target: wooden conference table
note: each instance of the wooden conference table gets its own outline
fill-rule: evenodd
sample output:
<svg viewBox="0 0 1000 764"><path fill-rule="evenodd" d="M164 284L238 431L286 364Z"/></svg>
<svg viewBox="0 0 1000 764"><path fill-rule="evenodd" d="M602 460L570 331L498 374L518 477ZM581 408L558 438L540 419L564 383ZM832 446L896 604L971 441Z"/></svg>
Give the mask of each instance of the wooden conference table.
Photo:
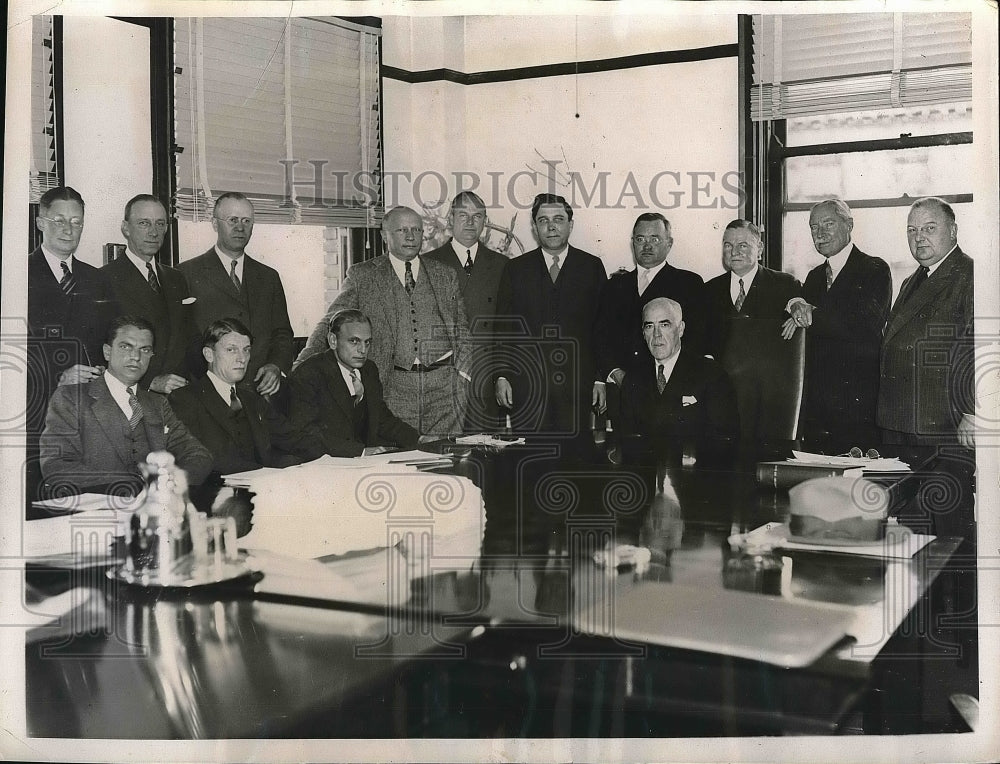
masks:
<svg viewBox="0 0 1000 764"><path fill-rule="evenodd" d="M549 445L531 443L498 451L477 450L446 471L465 475L482 489L486 513L481 546L470 554L426 556L416 562L398 549L378 549L323 559L324 568L345 587L318 591L313 582L265 574L219 587L177 592L135 589L109 581L100 566L68 570L28 565L25 605L40 612L65 599L61 619L25 632L27 734L38 737L170 739L284 737L624 737L958 731L947 710L947 693L967 690L971 643L956 593L975 573L957 538L938 538L908 559L883 559L807 551L778 551L766 557L768 571L732 549L726 538L787 517L787 495L758 490L751 473L670 469L654 477L602 464L566 464ZM741 643L765 639L769 608L776 602L822 604L852 617L854 636L839 637L806 665L789 667L739 654ZM711 612L725 622L708 650L657 642L655 631L695 626ZM609 542L635 544L652 550L648 566L607 572L592 557ZM651 595L650 613L618 612L638 586Z"/></svg>

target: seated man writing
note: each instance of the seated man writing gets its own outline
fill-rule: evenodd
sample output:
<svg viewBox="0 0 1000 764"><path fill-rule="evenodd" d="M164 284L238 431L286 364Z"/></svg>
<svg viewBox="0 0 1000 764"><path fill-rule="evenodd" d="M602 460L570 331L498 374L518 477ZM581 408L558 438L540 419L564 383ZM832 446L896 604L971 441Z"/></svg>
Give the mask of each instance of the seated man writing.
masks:
<svg viewBox="0 0 1000 764"><path fill-rule="evenodd" d="M249 364L253 339L249 329L236 318L223 318L209 324L202 337L202 353L208 365L207 375L188 386L176 389L169 397L174 410L191 431L209 450L213 457L213 472L221 475L255 469L266 466L281 467L298 464L307 453L300 435L282 415L250 384L244 384Z"/></svg>
<svg viewBox="0 0 1000 764"><path fill-rule="evenodd" d="M625 459L652 457L668 466L680 466L685 445L694 445L697 468L727 469L733 467L734 447L740 434L739 417L734 390L725 372L716 361L681 350L681 340L684 330L681 307L676 301L666 298L657 298L644 305L640 330L653 359L637 359L626 372L621 391L621 413L614 432L621 438Z"/></svg>
<svg viewBox="0 0 1000 764"><path fill-rule="evenodd" d="M329 349L302 362L290 376L290 417L293 427L303 431L307 449L334 456L349 457L381 453L387 450L386 446L397 446L409 450L417 445L420 437L415 429L395 416L384 402L378 367L368 357L372 339L371 322L365 314L355 308L336 312L331 319L327 339Z"/></svg>
<svg viewBox="0 0 1000 764"><path fill-rule="evenodd" d="M41 467L47 493L57 495L89 491L133 496L143 487L143 479L138 466L153 451L169 451L175 458L175 463L187 473L189 486L202 484L211 469L212 456L175 414L165 397L145 390L137 384L146 372L153 352L154 334L152 324L139 316L122 316L111 322L103 349L108 369L91 381L58 387L49 402L45 425L40 441Z"/></svg>

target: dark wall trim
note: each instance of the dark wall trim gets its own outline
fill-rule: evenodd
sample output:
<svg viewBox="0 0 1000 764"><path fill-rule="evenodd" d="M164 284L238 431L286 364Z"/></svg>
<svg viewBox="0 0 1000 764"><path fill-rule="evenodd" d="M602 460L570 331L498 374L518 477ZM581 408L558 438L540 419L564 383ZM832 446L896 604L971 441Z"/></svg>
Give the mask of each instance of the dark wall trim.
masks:
<svg viewBox="0 0 1000 764"><path fill-rule="evenodd" d="M807 156L903 149L953 145L973 144L973 132L961 132L920 136L903 135L897 138L809 145L793 147L784 147L780 150L783 157Z"/></svg>
<svg viewBox="0 0 1000 764"><path fill-rule="evenodd" d="M557 76L594 73L660 65L700 61L738 56L739 48L738 43L699 48L665 51L604 59L541 65L509 69L467 73L443 68L429 70L411 71L386 65L381 68L383 77L413 84L437 81L446 81L464 85L476 85Z"/></svg>
<svg viewBox="0 0 1000 764"><path fill-rule="evenodd" d="M741 219L751 219L759 191L756 187L756 176L754 172L754 131L750 115L750 94L752 78L750 63L750 55L752 40L752 19L749 15L741 14L738 18L738 111L737 115L738 125L738 133L739 169L743 183L744 193L740 204L739 215ZM763 221L752 221L759 223Z"/></svg>

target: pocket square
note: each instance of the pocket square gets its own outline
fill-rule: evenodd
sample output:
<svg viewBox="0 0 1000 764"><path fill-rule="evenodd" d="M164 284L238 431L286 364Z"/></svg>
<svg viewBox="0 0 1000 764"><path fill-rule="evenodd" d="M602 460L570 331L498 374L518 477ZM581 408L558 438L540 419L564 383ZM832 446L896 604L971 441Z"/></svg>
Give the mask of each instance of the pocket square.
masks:
<svg viewBox="0 0 1000 764"><path fill-rule="evenodd" d="M182 299L181 304L184 305L189 305L195 303L197 298L192 296L193 297L189 297Z"/></svg>
<svg viewBox="0 0 1000 764"><path fill-rule="evenodd" d="M695 396L682 396L682 406L689 406L697 403L697 400Z"/></svg>

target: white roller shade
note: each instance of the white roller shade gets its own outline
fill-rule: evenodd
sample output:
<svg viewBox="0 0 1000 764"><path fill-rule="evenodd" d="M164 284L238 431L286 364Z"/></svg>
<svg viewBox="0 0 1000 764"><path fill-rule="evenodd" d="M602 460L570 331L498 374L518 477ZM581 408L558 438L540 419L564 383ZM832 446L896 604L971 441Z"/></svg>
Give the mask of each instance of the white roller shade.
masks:
<svg viewBox="0 0 1000 764"><path fill-rule="evenodd" d="M971 13L867 13L863 14L761 15L753 16L751 115L755 121L829 113L972 101Z"/></svg>
<svg viewBox="0 0 1000 764"><path fill-rule="evenodd" d="M178 217L196 221L210 218L214 199L225 191L240 191L253 200L257 221L355 227L377 225L381 217L381 201L370 189L380 187L381 149L379 110L379 30L336 19L293 18L195 19L175 19L175 143L184 150L176 154ZM313 183L318 168L323 183Z"/></svg>
<svg viewBox="0 0 1000 764"><path fill-rule="evenodd" d="M62 184L58 175L54 85L53 42L54 28L53 17L45 14L32 17L31 132L31 152L29 174L29 201L36 204L45 192Z"/></svg>

